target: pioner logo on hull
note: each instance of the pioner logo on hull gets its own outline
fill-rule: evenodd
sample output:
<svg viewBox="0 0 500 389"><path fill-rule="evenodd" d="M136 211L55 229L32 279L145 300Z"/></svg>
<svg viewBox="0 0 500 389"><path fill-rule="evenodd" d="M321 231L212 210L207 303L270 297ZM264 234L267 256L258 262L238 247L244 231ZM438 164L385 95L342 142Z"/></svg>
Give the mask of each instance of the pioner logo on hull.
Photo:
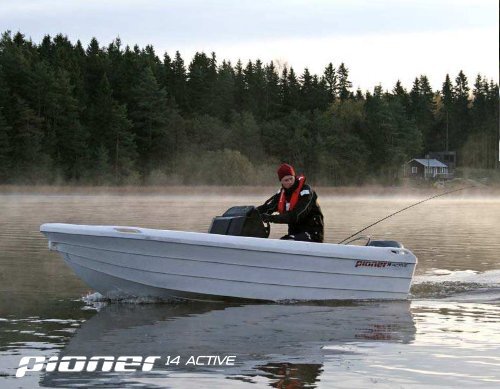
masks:
<svg viewBox="0 0 500 389"><path fill-rule="evenodd" d="M191 356L183 361L180 356L169 356L165 357L157 356L149 356L145 357L139 356L94 356L90 357L82 356L65 356L59 359L57 356L46 358L42 356L30 356L22 357L16 372L16 377L20 378L25 376L27 372L37 372L41 371L52 372L65 372L69 373L80 372L132 372L139 371L148 372L153 370L156 364L167 366L171 365L216 366L234 366L235 362L236 356L227 356L211 355L209 356Z"/></svg>
<svg viewBox="0 0 500 389"><path fill-rule="evenodd" d="M380 261L362 260L358 260L355 265L356 269L358 267L370 267L377 268L396 267L407 267L408 263L400 262Z"/></svg>

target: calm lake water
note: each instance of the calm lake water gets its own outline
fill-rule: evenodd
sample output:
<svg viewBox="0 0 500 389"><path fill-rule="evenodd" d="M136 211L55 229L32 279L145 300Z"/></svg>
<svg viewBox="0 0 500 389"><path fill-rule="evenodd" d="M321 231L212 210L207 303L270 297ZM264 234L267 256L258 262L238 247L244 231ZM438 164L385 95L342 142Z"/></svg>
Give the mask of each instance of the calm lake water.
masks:
<svg viewBox="0 0 500 389"><path fill-rule="evenodd" d="M463 387L500 387L500 197L458 197L440 198L418 206L385 221L365 232L376 238L388 238L402 242L419 257L410 300L405 302L388 302L320 304L149 304L138 301L123 303L105 303L76 277L56 253L48 251L46 239L38 232L40 224L50 222L85 224L106 224L206 232L213 216L219 215L232 205L261 204L267 196L61 195L0 195L0 388L65 387L219 387L226 388L287 387L379 387L383 388L436 386ZM29 372L22 378L14 377L22 356L100 356L156 356L178 358L179 364L159 365L152 372L108 373L102 371L81 373ZM367 225L422 198L368 197L321 197L320 201L326 220L325 241L335 243ZM195 366L186 364L190 357L213 356L235 356L235 366ZM270 237L277 238L285 233L285 226L275 226Z"/></svg>

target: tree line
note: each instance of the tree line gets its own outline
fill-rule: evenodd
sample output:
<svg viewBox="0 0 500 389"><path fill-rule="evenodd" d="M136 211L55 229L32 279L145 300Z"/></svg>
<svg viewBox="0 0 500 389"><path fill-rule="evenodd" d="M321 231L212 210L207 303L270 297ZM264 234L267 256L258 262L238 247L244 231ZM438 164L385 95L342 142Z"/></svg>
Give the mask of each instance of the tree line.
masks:
<svg viewBox="0 0 500 389"><path fill-rule="evenodd" d="M440 90L433 90L426 75L417 76L409 92L398 81L390 92L378 85L371 91L353 90L347 66L328 64L321 75L311 74L307 68L298 75L291 66L257 60L246 63L219 61L215 54L196 53L188 65L179 52L158 56L150 44L144 48L123 46L119 37L104 48L93 38L85 49L79 40L74 44L63 35L47 36L38 44L26 39L24 34L6 31L0 39L0 183L151 184L259 184L275 182L275 166L282 161L292 163L318 183L326 185L350 185L368 182L397 183L402 164L429 151L455 150L459 166L486 169L495 169L498 159L499 85L478 74L471 89L466 75L462 71L453 79L447 74Z"/></svg>

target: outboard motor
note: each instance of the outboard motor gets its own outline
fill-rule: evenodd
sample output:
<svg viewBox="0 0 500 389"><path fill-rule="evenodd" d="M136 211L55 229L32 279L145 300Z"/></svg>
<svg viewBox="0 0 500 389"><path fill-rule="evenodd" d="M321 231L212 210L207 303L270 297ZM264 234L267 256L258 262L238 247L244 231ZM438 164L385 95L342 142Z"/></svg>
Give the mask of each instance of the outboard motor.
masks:
<svg viewBox="0 0 500 389"><path fill-rule="evenodd" d="M270 228L269 224L265 225L264 224L258 210L253 206L235 206L227 210L222 216L218 216L214 218L210 227L209 233L225 235L241 236L267 238L270 232Z"/></svg>
<svg viewBox="0 0 500 389"><path fill-rule="evenodd" d="M367 246L383 247L387 247L404 248L404 246L400 243L396 241L388 240L370 240L367 244Z"/></svg>

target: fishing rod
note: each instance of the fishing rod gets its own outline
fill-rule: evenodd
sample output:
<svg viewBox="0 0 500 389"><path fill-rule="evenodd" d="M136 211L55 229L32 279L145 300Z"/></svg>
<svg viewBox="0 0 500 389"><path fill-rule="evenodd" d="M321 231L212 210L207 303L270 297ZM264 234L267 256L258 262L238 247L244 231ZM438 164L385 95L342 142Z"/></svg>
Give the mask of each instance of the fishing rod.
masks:
<svg viewBox="0 0 500 389"><path fill-rule="evenodd" d="M472 186L468 186L446 192L441 194L435 195L429 198L423 200L411 205L404 208L385 217L366 227L360 230L338 243L339 244L341 244L345 242L351 238L355 236L369 228L393 216L406 210L422 203L438 197L440 197L451 193L460 191L469 188L473 188L476 186L470 185Z"/></svg>

